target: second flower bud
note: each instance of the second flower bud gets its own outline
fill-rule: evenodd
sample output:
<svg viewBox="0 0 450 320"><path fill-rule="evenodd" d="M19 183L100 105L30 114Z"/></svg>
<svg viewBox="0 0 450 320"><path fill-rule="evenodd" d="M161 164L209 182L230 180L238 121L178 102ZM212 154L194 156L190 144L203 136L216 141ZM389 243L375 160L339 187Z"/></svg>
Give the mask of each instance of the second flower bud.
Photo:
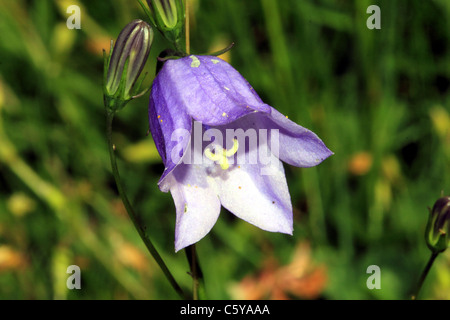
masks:
<svg viewBox="0 0 450 320"><path fill-rule="evenodd" d="M156 28L169 40L176 43L180 40L184 26L184 6L182 0L147 0L147 3L150 10L147 13L152 24Z"/></svg>
<svg viewBox="0 0 450 320"><path fill-rule="evenodd" d="M113 107L110 102L108 105L113 108L119 109L136 96L140 90L141 82L136 86L136 82L142 71L149 55L153 39L153 30L147 23L141 20L134 20L127 25L120 33L114 46L111 44L111 50L107 58L105 54L104 79L104 92L105 98L110 100L115 105L121 105Z"/></svg>

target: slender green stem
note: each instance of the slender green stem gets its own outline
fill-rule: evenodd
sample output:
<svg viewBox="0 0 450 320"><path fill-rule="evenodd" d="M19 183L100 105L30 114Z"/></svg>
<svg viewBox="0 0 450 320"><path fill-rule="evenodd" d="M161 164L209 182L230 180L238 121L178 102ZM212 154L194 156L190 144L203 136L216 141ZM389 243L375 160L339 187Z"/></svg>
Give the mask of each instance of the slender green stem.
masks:
<svg viewBox="0 0 450 320"><path fill-rule="evenodd" d="M419 293L426 278L435 260L439 253L435 253L433 252L427 264L422 273L415 291L413 295L412 296L412 300L416 300L418 297Z"/></svg>
<svg viewBox="0 0 450 320"><path fill-rule="evenodd" d="M185 251L190 267L190 274L193 279L193 300L201 300L204 298L203 281L203 274L199 262L198 256L196 250L195 244L186 248Z"/></svg>
<svg viewBox="0 0 450 320"><path fill-rule="evenodd" d="M161 269L169 282L182 299L190 299L188 297L177 283L164 262L162 258L147 235L145 228L138 217L135 213L134 210L129 201L122 183L117 165L115 153L115 148L112 139L112 126L115 113L116 112L107 110L107 118L106 131L110 156L112 171L117 187L118 191L129 217L132 221L146 247Z"/></svg>
<svg viewBox="0 0 450 320"><path fill-rule="evenodd" d="M190 54L190 12L189 8L190 2L191 1L187 0L185 2L185 52L188 54Z"/></svg>

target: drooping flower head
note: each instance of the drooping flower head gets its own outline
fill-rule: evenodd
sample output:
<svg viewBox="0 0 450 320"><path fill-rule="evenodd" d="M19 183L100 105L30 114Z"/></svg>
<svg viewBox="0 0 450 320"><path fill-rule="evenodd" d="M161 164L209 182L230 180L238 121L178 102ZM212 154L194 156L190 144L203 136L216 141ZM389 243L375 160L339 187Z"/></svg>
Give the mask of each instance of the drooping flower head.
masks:
<svg viewBox="0 0 450 320"><path fill-rule="evenodd" d="M157 148L165 165L165 169L159 181L159 186L162 191L171 193L176 207L175 251L179 250L200 240L211 230L218 218L222 206L238 217L264 230L292 234L293 228L292 206L282 162L299 167L311 167L317 165L333 154L314 133L294 123L275 109L264 103L246 80L228 63L214 56L191 56L167 61L154 80L149 103L149 115L150 129Z"/></svg>

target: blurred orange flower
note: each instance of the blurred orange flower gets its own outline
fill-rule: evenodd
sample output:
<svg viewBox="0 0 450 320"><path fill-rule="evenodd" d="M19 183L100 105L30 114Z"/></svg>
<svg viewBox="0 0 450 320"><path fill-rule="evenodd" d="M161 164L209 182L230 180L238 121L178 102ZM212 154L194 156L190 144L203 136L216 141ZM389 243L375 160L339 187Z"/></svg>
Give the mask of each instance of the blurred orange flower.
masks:
<svg viewBox="0 0 450 320"><path fill-rule="evenodd" d="M230 290L235 299L248 300L254 300L269 299L273 300L304 299L317 299L323 291L327 283L326 268L322 265L316 266L311 262L310 247L308 243L300 243L297 247L293 255L292 262L286 266L280 266L275 258L271 257L266 260L262 269L257 275L251 275L247 276Z"/></svg>
<svg viewBox="0 0 450 320"><path fill-rule="evenodd" d="M371 154L367 152L361 152L354 154L349 161L348 165L348 169L351 174L360 176L364 175L368 173L372 166L373 160L373 158Z"/></svg>
<svg viewBox="0 0 450 320"><path fill-rule="evenodd" d="M0 245L0 272L12 270L16 270L25 267L27 263L27 260L24 254L16 250L11 247L6 245L2 245L1 247Z"/></svg>

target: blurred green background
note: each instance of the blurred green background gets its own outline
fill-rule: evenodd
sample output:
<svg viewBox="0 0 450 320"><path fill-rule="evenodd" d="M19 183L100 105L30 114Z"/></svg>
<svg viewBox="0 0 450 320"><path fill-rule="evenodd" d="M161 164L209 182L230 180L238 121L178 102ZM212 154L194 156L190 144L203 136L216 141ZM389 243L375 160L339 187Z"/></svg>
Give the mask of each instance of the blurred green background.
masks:
<svg viewBox="0 0 450 320"><path fill-rule="evenodd" d="M415 1L317 0L191 0L191 51L197 53L214 52L234 41L236 45L225 58L246 77L265 102L277 108L291 119L317 133L336 154L315 168L303 169L285 166L294 209L294 236L268 233L254 227L223 210L216 227L196 245L205 277L207 296L212 299L408 299L430 254L424 242L424 232L429 208L442 194L450 194L450 2L446 0ZM148 253L128 218L117 194L111 173L105 135L105 117L102 101L102 52L132 18L146 18L136 1L0 0L0 299L174 299L178 297ZM181 286L188 291L192 288L185 253L173 253L175 211L171 195L160 192L157 183L163 167L152 140L147 134L147 95L130 103L115 119L114 133L121 173L131 201L142 218L153 241ZM423 288L422 299L450 299L450 251L438 257ZM81 267L82 290L68 290L66 268L74 264ZM376 3L381 9L381 31L366 28L367 7ZM81 30L68 30L66 8L73 4L81 6ZM369 265L379 265L381 272L381 289L369 290L366 285ZM157 33L146 70L154 75L156 56L168 45Z"/></svg>

